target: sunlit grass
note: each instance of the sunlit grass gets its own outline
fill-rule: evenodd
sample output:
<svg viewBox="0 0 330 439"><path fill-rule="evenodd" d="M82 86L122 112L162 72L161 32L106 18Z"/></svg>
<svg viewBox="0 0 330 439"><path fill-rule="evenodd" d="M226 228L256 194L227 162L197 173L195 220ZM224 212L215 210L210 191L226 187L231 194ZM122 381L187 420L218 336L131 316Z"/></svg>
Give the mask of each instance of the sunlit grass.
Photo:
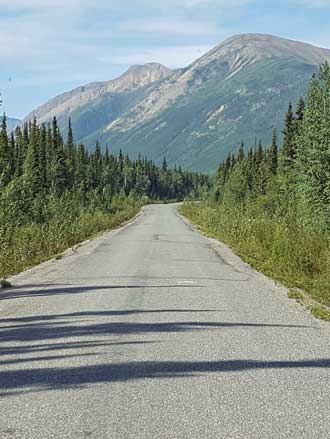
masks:
<svg viewBox="0 0 330 439"><path fill-rule="evenodd" d="M287 286L301 289L307 292L312 299L321 304L330 307L330 239L324 233L308 230L301 226L284 224L285 222L273 220L266 217L256 218L240 211L227 211L221 208L215 208L207 204L185 203L181 208L184 215L198 225L206 233L234 247L236 251L242 258L260 271L282 282ZM320 316L323 311L318 310L313 313Z"/></svg>
<svg viewBox="0 0 330 439"><path fill-rule="evenodd" d="M0 257L0 278L4 278L52 258L57 260L63 257L62 253L67 249L72 247L100 233L117 227L137 214L141 207L141 203L138 202L134 203L128 203L119 208L112 213L104 213L100 211L88 212L84 212L74 218L70 217L55 218L46 223L21 226L0 226L0 244L1 248Z"/></svg>

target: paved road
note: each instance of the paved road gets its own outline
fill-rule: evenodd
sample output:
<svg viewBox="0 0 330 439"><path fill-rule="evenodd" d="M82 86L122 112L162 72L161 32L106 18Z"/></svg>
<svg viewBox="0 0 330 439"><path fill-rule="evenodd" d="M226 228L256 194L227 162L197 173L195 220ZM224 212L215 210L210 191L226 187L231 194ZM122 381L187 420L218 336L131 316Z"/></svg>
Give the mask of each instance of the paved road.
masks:
<svg viewBox="0 0 330 439"><path fill-rule="evenodd" d="M87 244L59 261L49 263L15 278L15 289L0 292L0 438L40 439L57 438L165 439L298 438L330 438L330 325L316 320L300 306L288 299L284 290L240 261L228 248L200 235L177 215L175 206L148 206L134 223Z"/></svg>

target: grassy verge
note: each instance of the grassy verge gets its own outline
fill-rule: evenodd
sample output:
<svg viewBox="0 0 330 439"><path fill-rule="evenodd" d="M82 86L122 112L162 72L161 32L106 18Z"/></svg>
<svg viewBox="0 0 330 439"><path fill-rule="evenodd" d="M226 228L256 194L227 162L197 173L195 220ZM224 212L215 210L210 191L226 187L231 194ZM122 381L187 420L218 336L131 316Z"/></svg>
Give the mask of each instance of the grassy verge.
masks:
<svg viewBox="0 0 330 439"><path fill-rule="evenodd" d="M142 203L133 203L108 214L99 211L89 212L85 212L75 217L65 217L60 219L56 218L44 224L32 224L20 227L7 225L0 226L0 279L4 279L9 276L20 272L28 268L39 264L52 258L60 259L63 251L100 233L110 230L119 226L136 215L142 206Z"/></svg>
<svg viewBox="0 0 330 439"><path fill-rule="evenodd" d="M241 212L227 211L220 209L216 209L206 203L185 203L181 208L181 213L200 227L203 232L234 247L238 255L258 270L294 289L297 295L302 290L300 298L292 297L309 307L315 316L330 321L330 239L323 234L309 231L301 227L294 226L290 227L286 224L265 218L255 218Z"/></svg>

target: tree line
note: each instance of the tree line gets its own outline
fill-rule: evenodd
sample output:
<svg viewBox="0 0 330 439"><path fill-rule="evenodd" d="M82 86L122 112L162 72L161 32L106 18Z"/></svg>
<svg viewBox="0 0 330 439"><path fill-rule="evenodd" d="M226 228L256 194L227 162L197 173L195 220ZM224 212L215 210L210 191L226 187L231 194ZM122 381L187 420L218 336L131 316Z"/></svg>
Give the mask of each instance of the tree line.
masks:
<svg viewBox="0 0 330 439"><path fill-rule="evenodd" d="M316 227L329 228L330 224L330 66L326 63L320 67L320 72L312 78L308 92L306 101L301 97L298 101L295 112L291 102L285 116L283 135L283 144L279 147L276 131L274 131L271 145L265 149L260 142L257 148L250 148L246 154L242 142L237 155L229 154L226 160L220 164L214 186L214 196L217 201L235 204L244 208L259 199L272 214L288 215L298 223ZM267 203L267 200L275 203Z"/></svg>
<svg viewBox="0 0 330 439"><path fill-rule="evenodd" d="M19 127L8 136L6 124L6 117L3 116L0 134L0 193L20 193L20 203L26 200L28 204L34 204L38 201L43 203L46 196L51 195L59 198L65 194L70 194L79 202L81 207L98 206L106 209L111 207L111 201L116 194L120 194L124 197L132 196L137 197L147 197L152 200L183 200L187 195L197 196L202 186L207 183L208 178L200 174L184 171L180 168L169 169L165 158L161 167L156 166L153 161L141 157L132 161L128 156L121 153L117 156L111 154L107 147L103 153L98 142L95 147L90 153L83 144L75 144L70 120L66 142L64 141L55 116L51 124L38 126L36 120L24 124L23 128Z"/></svg>
<svg viewBox="0 0 330 439"><path fill-rule="evenodd" d="M180 168L169 169L165 158L161 166L157 166L153 161L140 156L133 160L122 153L118 155L111 154L108 149L102 150L98 142L91 152L82 144L75 143L70 121L67 138L63 139L56 118L49 124L38 125L36 119L10 133L7 132L6 115L3 116L0 133L0 278L46 259L83 240L99 232L117 226L137 213L141 206L151 201L182 200L186 197L197 198L210 178L201 174L185 171Z"/></svg>

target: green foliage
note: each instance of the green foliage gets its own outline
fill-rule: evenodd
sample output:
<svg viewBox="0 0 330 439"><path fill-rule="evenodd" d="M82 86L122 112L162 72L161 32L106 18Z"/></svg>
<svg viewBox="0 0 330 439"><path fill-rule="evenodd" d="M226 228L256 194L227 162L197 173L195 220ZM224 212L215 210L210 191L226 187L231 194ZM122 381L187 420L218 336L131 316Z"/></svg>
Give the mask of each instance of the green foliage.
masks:
<svg viewBox="0 0 330 439"><path fill-rule="evenodd" d="M302 200L309 210L309 221L314 221L316 215L318 216L317 223L323 222L328 228L330 225L330 66L326 63L320 69L319 77L313 77L310 89L308 94L307 105L305 112L300 135L299 134L298 160L298 169L301 180L300 189Z"/></svg>
<svg viewBox="0 0 330 439"><path fill-rule="evenodd" d="M247 211L235 206L230 209L223 206L215 208L213 203L209 201L205 204L185 203L182 212L190 219L199 225L207 233L234 247L244 259L259 270L281 281L291 287L297 287L306 290L312 298L330 307L330 253L329 249L330 239L322 234L303 228L299 228L295 225L289 226L284 219L270 218L264 209L264 203L258 201L257 205L251 206L251 210Z"/></svg>
<svg viewBox="0 0 330 439"><path fill-rule="evenodd" d="M273 133L273 141L269 149L264 149L261 144L242 159L241 150L237 161L228 159L220 164L214 184L205 203L200 204L188 203L184 205L183 212L207 232L234 246L245 259L259 269L291 286L306 290L315 301L330 307L330 67L326 64L321 66L319 76L312 78L306 105L300 97L295 115L291 103L285 118L284 142L282 148L278 152L276 132Z"/></svg>
<svg viewBox="0 0 330 439"><path fill-rule="evenodd" d="M8 138L5 116L0 133L0 276L4 277L49 258L60 254L66 249L98 233L115 227L135 215L142 205L154 200L181 200L188 196L195 198L199 197L204 186L208 184L209 179L205 176L179 170L158 167L151 161L141 157L133 161L120 153L119 156L110 155L107 149L103 154L100 146L97 142L94 152L88 153L82 144L75 146L70 120L66 144L64 142L55 117L51 126L38 126L36 120L18 129Z"/></svg>
<svg viewBox="0 0 330 439"><path fill-rule="evenodd" d="M314 316L322 320L329 321L330 321L330 310L324 307L320 306L316 306L312 308L312 312Z"/></svg>
<svg viewBox="0 0 330 439"><path fill-rule="evenodd" d="M13 166L13 151L11 151L8 137L7 132L7 125L6 118L5 114L2 118L0 136L0 189L7 185L9 182L11 177Z"/></svg>
<svg viewBox="0 0 330 439"><path fill-rule="evenodd" d="M272 144L269 150L269 169L272 175L276 175L277 174L278 166L278 156L277 137L276 130L274 130L273 133Z"/></svg>
<svg viewBox="0 0 330 439"><path fill-rule="evenodd" d="M5 279L1 279L0 282L0 287L3 288L11 288L12 286L12 285L9 281Z"/></svg>
<svg viewBox="0 0 330 439"><path fill-rule="evenodd" d="M119 209L114 202L112 213L106 213L100 210L92 211L87 210L83 211L77 206L72 205L72 199L61 200L53 198L49 200L48 211L49 217L48 221L41 223L28 223L19 227L8 224L0 226L0 243L1 247L0 260L0 272L2 277L17 272L60 254L65 250L82 241L103 231L116 227L136 214L142 205L142 200L125 199Z"/></svg>

